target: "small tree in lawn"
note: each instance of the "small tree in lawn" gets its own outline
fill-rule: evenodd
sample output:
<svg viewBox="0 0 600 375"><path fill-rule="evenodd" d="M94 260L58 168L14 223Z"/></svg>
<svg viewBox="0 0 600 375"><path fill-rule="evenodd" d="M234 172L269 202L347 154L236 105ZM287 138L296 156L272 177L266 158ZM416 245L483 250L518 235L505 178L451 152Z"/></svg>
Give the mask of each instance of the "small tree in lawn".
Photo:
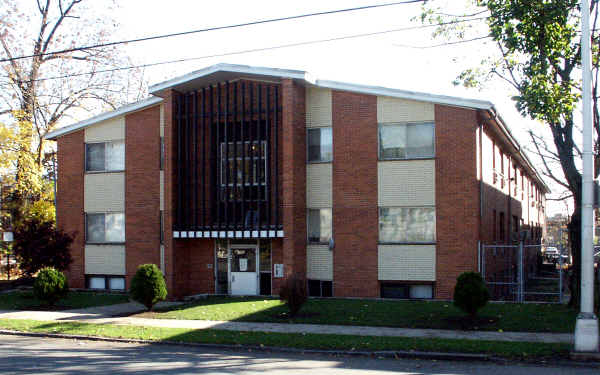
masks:
<svg viewBox="0 0 600 375"><path fill-rule="evenodd" d="M29 278L44 267L51 267L57 270L62 271L66 270L72 261L69 248L73 241L73 237L61 230L56 229L53 223L35 218L24 220L22 224L15 228L14 236L13 251L19 262L19 267Z"/></svg>
<svg viewBox="0 0 600 375"><path fill-rule="evenodd" d="M155 264L144 264L139 266L137 271L131 282L130 294L132 299L142 304L150 311L156 303L166 298L167 292L165 281L161 271Z"/></svg>
<svg viewBox="0 0 600 375"><path fill-rule="evenodd" d="M292 275L286 279L280 291L280 298L285 301L289 309L290 313L290 317L296 316L302 306L306 302L307 298L306 280L302 278L297 275Z"/></svg>
<svg viewBox="0 0 600 375"><path fill-rule="evenodd" d="M51 306L52 306L59 300L65 297L68 293L68 285L66 277L63 273L53 268L47 267L40 270L33 285L33 289L35 297Z"/></svg>
<svg viewBox="0 0 600 375"><path fill-rule="evenodd" d="M458 277L454 292L454 304L463 311L468 314L473 319L476 315L478 310L485 306L489 299L489 292L480 274L473 272L464 272Z"/></svg>

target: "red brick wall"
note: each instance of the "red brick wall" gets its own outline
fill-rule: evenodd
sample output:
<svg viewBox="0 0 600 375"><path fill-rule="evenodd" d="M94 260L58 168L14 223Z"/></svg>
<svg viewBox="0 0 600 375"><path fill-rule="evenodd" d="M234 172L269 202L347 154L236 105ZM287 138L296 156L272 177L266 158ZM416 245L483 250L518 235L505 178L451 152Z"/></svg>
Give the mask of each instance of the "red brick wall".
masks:
<svg viewBox="0 0 600 375"><path fill-rule="evenodd" d="M282 81L282 116L281 131L282 141L281 145L282 159L280 166L283 181L282 186L283 225L284 237L282 246L284 270L286 276L297 273L305 277L306 273L306 150L305 88L288 78Z"/></svg>
<svg viewBox="0 0 600 375"><path fill-rule="evenodd" d="M172 228L173 228L176 193L177 187L175 183L176 141L176 136L173 118L174 114L173 104L175 95L177 95L176 91L170 90L164 98L163 104L164 106L164 145L165 149L164 162L164 232L164 245L165 279L170 299L176 292L174 289L176 271L185 272L185 269L177 268L175 260L176 250L174 245Z"/></svg>
<svg viewBox="0 0 600 375"><path fill-rule="evenodd" d="M377 96L364 95L338 91L332 91L333 150L333 232L335 243L333 264L334 268L334 296L371 297L379 297L377 266L378 214L377 167L378 156L377 123Z"/></svg>
<svg viewBox="0 0 600 375"><path fill-rule="evenodd" d="M75 236L71 248L71 254L73 261L67 273L70 288L85 288L84 265L84 245L85 239L84 216L84 160L85 156L84 131L80 130L63 136L57 139L58 151L58 167L57 202L57 227Z"/></svg>
<svg viewBox="0 0 600 375"><path fill-rule="evenodd" d="M435 105L436 139L436 183L436 233L437 237L436 258L436 277L435 298L451 299L456 279L462 272L477 270L477 245L479 233L479 183L477 179L477 155L476 130L478 126L476 111L440 105Z"/></svg>
<svg viewBox="0 0 600 375"><path fill-rule="evenodd" d="M128 288L132 277L140 264L153 263L160 267L160 222L159 218L160 208L160 174L159 167L160 145L160 107L159 105L127 115L125 119L125 153L126 157L125 180L126 279Z"/></svg>

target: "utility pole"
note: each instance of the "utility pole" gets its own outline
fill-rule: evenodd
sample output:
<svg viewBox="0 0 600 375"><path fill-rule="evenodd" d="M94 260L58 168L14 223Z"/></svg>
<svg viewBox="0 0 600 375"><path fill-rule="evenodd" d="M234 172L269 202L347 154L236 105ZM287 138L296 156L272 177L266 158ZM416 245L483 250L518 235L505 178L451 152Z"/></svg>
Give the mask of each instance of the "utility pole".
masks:
<svg viewBox="0 0 600 375"><path fill-rule="evenodd" d="M583 91L582 95L583 119L583 166L582 201L582 211L581 286L581 309L576 321L575 336L575 352L584 352L597 353L599 349L598 320L594 313L594 278L593 237L594 216L593 205L593 134L591 88L591 55L589 17L589 0L581 0L581 10L582 18L581 51Z"/></svg>

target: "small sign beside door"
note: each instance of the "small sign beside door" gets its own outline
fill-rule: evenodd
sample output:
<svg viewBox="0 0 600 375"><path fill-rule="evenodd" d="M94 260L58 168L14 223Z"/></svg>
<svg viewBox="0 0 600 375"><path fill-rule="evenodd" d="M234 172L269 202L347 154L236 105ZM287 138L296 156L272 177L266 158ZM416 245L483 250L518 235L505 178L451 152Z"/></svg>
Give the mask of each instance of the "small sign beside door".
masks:
<svg viewBox="0 0 600 375"><path fill-rule="evenodd" d="M274 264L274 277L279 278L285 277L284 276L284 265L282 264Z"/></svg>
<svg viewBox="0 0 600 375"><path fill-rule="evenodd" d="M246 258L239 258L239 268L240 272L246 272L248 268L248 259Z"/></svg>

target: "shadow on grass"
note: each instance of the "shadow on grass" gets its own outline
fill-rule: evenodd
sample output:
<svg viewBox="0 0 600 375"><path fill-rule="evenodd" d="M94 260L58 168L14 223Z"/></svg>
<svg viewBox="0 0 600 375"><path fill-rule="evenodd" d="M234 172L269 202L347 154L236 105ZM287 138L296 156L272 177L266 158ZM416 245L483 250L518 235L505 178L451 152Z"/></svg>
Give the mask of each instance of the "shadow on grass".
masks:
<svg viewBox="0 0 600 375"><path fill-rule="evenodd" d="M148 318L258 322L341 325L460 330L543 332L572 332L577 312L563 305L537 304L507 304L491 303L481 310L477 320L472 322L450 302L434 301L404 301L349 299L309 299L302 308L299 315L293 318L288 317L288 308L277 299L249 297L210 297L191 303L140 315Z"/></svg>

